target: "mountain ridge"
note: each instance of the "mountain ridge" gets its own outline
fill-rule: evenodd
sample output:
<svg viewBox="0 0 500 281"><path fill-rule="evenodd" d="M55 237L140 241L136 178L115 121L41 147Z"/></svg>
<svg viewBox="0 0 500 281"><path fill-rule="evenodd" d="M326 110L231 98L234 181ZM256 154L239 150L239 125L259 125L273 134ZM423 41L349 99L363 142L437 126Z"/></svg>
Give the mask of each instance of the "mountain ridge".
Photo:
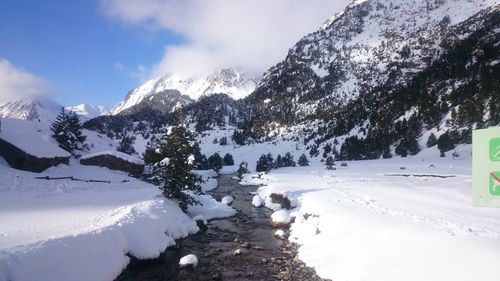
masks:
<svg viewBox="0 0 500 281"><path fill-rule="evenodd" d="M167 74L161 77L147 81L142 85L130 91L127 95L124 100L120 102L111 110L111 114L116 115L139 104L147 98L156 94L171 90L177 90L183 95L194 101L198 100L201 97L213 94L224 93L235 99L241 99L246 97L254 90L256 83L254 79L247 75L237 68L223 68L206 75L196 76L191 77L187 76Z"/></svg>

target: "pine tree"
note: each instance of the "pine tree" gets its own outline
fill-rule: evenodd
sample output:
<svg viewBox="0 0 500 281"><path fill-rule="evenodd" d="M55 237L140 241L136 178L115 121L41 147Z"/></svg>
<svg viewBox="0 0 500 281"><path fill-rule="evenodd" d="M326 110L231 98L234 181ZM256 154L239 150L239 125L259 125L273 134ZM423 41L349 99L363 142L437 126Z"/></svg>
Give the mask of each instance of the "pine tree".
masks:
<svg viewBox="0 0 500 281"><path fill-rule="evenodd" d="M435 146L437 143L437 138L434 133L431 133L429 136L426 144L428 148Z"/></svg>
<svg viewBox="0 0 500 281"><path fill-rule="evenodd" d="M437 143L439 151L441 152L441 156L444 157L444 153L451 150L455 148L455 146L453 143L449 133L448 132L444 132L438 139L438 143Z"/></svg>
<svg viewBox="0 0 500 281"><path fill-rule="evenodd" d="M118 151L131 155L132 155L136 153L135 149L133 145L135 140L135 137L133 136L124 135L117 148L117 152Z"/></svg>
<svg viewBox="0 0 500 281"><path fill-rule="evenodd" d="M219 172L221 168L222 170L223 164L223 160L219 154L217 153L215 153L209 157L208 160L208 164L209 168L214 170L217 172Z"/></svg>
<svg viewBox="0 0 500 281"><path fill-rule="evenodd" d="M223 159L223 165L226 166L233 166L234 164L234 160L232 155L228 153L226 154L225 155Z"/></svg>
<svg viewBox="0 0 500 281"><path fill-rule="evenodd" d="M268 153L266 156L267 171L269 171L273 169L274 167L275 169L275 163L271 153Z"/></svg>
<svg viewBox="0 0 500 281"><path fill-rule="evenodd" d="M245 145L247 137L244 131L235 130L233 134L232 138L234 142L235 143L239 145Z"/></svg>
<svg viewBox="0 0 500 281"><path fill-rule="evenodd" d="M221 146L227 145L227 137L223 136L225 137L220 138L219 143Z"/></svg>
<svg viewBox="0 0 500 281"><path fill-rule="evenodd" d="M237 171L237 175L240 180L243 178L243 174L250 172L248 170L248 163L244 161L242 162L241 162Z"/></svg>
<svg viewBox="0 0 500 281"><path fill-rule="evenodd" d="M201 170L205 170L209 169L208 165L208 161L207 157L203 154L202 155L201 150L199 144L196 142L193 146L194 165L195 169Z"/></svg>
<svg viewBox="0 0 500 281"><path fill-rule="evenodd" d="M330 145L329 143L325 145L324 148L323 158L329 157L327 156L332 152L332 148L331 143Z"/></svg>
<svg viewBox="0 0 500 281"><path fill-rule="evenodd" d="M278 155L275 162L275 167L278 168L285 167L283 162L283 158L282 158L281 154L278 154Z"/></svg>
<svg viewBox="0 0 500 281"><path fill-rule="evenodd" d="M289 152L287 152L283 158L282 160L283 162L283 167L295 167L296 165L293 155Z"/></svg>
<svg viewBox="0 0 500 281"><path fill-rule="evenodd" d="M65 109L63 107L56 119L51 125L52 136L58 143L61 148L67 151L72 153L76 150L82 150L87 148L87 145L85 144L86 136L82 132L82 126L79 117L73 112L66 113Z"/></svg>
<svg viewBox="0 0 500 281"><path fill-rule="evenodd" d="M313 145L311 148L309 153L311 158L313 157L317 157L319 154L318 146L317 145Z"/></svg>
<svg viewBox="0 0 500 281"><path fill-rule="evenodd" d="M299 157L298 162L298 164L301 166L309 166L309 161L306 155L304 154L303 154Z"/></svg>
<svg viewBox="0 0 500 281"><path fill-rule="evenodd" d="M333 170L333 167L335 164L334 158L332 156L328 156L326 159L326 163L325 163L327 167L328 170Z"/></svg>
<svg viewBox="0 0 500 281"><path fill-rule="evenodd" d="M268 172L268 162L267 158L265 154L264 154L260 156L261 157L257 160L256 167L256 171L259 172Z"/></svg>
<svg viewBox="0 0 500 281"><path fill-rule="evenodd" d="M186 213L189 205L195 205L200 203L191 195L196 194L201 194L201 177L192 173L194 160L193 151L193 145L194 139L191 133L187 129L182 126L176 126L171 128L170 133L164 135L157 147L148 147L149 161L153 160L154 162L145 162L153 167L153 171L149 180L155 184L159 185L164 196L169 199L178 200L180 208ZM150 156L155 153L155 157ZM157 161L159 159L163 160Z"/></svg>

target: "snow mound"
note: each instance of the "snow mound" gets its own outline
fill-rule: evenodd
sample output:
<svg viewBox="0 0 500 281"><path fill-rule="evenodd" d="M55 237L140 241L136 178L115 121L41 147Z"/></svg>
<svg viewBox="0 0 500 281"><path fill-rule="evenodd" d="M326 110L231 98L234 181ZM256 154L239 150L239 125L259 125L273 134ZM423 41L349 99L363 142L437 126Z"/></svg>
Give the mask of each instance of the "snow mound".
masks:
<svg viewBox="0 0 500 281"><path fill-rule="evenodd" d="M253 196L252 201L252 205L255 207L260 207L262 206L264 202L262 198L258 195L254 195L256 196Z"/></svg>
<svg viewBox="0 0 500 281"><path fill-rule="evenodd" d="M233 203L234 199L232 196L226 196L221 199L221 203L225 204L226 205L231 205Z"/></svg>
<svg viewBox="0 0 500 281"><path fill-rule="evenodd" d="M271 215L271 219L273 226L277 227L278 226L288 225L291 221L290 211L283 209L281 210L276 211Z"/></svg>
<svg viewBox="0 0 500 281"><path fill-rule="evenodd" d="M237 213L235 210L229 206L221 202L216 201L214 198L209 195L194 195L192 196L202 204L200 205L188 206L188 214L192 217L196 217L200 215L204 216L206 220L217 218L221 218L230 217Z"/></svg>
<svg viewBox="0 0 500 281"><path fill-rule="evenodd" d="M286 235L285 231L284 231L280 229L276 231L274 235L275 235L276 238L280 239L284 239Z"/></svg>
<svg viewBox="0 0 500 281"><path fill-rule="evenodd" d="M180 259L179 264L181 268L190 267L196 267L198 263L198 259L196 255L192 254L190 254L185 256Z"/></svg>
<svg viewBox="0 0 500 281"><path fill-rule="evenodd" d="M102 156L109 155L123 160L127 162L139 165L143 165L144 161L136 157L117 151L101 151L103 152L99 152L86 155L80 158L82 159L86 159L93 158L98 156Z"/></svg>

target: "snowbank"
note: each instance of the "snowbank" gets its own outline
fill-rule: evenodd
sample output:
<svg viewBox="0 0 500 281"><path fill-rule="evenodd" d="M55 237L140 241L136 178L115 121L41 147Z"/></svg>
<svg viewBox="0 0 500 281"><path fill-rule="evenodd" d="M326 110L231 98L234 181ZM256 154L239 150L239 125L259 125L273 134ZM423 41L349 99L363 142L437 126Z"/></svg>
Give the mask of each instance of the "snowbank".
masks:
<svg viewBox="0 0 500 281"><path fill-rule="evenodd" d="M6 141L27 153L28 154L41 158L65 157L69 157L70 153L60 148L55 140L51 136L50 126L45 123L14 119L2 119L0 135L0 138Z"/></svg>
<svg viewBox="0 0 500 281"><path fill-rule="evenodd" d="M34 179L41 174L19 171L0 164L0 247L0 281L32 280L113 280L129 262L128 253L139 258L153 258L158 256L165 248L174 244L176 239L184 237L198 230L196 223L180 210L174 202L164 199L156 187L126 176L122 173L115 173L105 169L75 165L49 168L43 175L56 176L68 176L75 175L84 179L105 179L112 183L91 183L66 180L49 181Z"/></svg>
<svg viewBox="0 0 500 281"><path fill-rule="evenodd" d="M84 156L81 157L82 160L93 158L95 157L109 155L118 158L127 162L132 163L138 165L144 165L144 161L143 160L133 156L117 151L102 151L100 152L88 154Z"/></svg>
<svg viewBox="0 0 500 281"><path fill-rule="evenodd" d="M319 165L275 170L259 179L245 176L246 184L266 184L257 191L261 197L267 199L271 193L284 194L297 204L294 222L291 226L289 239L300 244L299 257L309 266L314 267L320 276L334 280L451 280L462 281L479 279L490 281L500 280L500 268L496 265L500 257L500 209L476 207L472 206L471 191L470 147L460 146L461 159L441 158L433 151L424 151L415 157L368 161L348 161L348 167L338 167L336 171L328 171ZM405 174L416 174L418 177L399 177L386 175L401 172L400 167L406 167ZM449 178L421 177L428 174L453 175Z"/></svg>

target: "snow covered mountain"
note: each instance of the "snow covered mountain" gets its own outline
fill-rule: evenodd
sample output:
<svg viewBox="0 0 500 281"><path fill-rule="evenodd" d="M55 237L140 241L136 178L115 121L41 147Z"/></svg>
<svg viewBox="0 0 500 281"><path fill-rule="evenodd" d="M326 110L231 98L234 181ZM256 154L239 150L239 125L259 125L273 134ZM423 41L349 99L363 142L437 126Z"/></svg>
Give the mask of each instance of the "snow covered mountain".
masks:
<svg viewBox="0 0 500 281"><path fill-rule="evenodd" d="M168 74L160 78L149 80L141 86L130 91L124 101L119 102L112 110L111 114L115 115L125 110L137 105L146 99L146 98L159 93L164 93L169 90L177 90L183 95L193 100L197 100L201 97L217 93L223 93L227 94L234 99L241 99L249 95L255 89L256 83L254 79L235 68L225 68L204 76L196 77L190 77Z"/></svg>
<svg viewBox="0 0 500 281"><path fill-rule="evenodd" d="M109 111L106 107L99 105L79 104L81 105L69 106L65 106L66 110L75 112L78 115L85 118L86 119L90 119L103 115L108 115Z"/></svg>
<svg viewBox="0 0 500 281"><path fill-rule="evenodd" d="M38 98L34 99L15 100L3 103L0 103L0 118L9 118L45 122L50 122L55 119L62 107L61 105L48 98Z"/></svg>
<svg viewBox="0 0 500 281"><path fill-rule="evenodd" d="M389 83L393 86L403 84L411 79L414 75L427 67L445 51L440 45L452 28L484 9L498 4L499 0L396 0L392 1L376 0L356 0L341 13L332 18L319 30L306 36L291 49L284 61L271 68L264 76L257 88L254 97L262 103L267 99L265 107L281 110L284 105L285 113L268 112L298 121L319 110L324 111L334 106L342 105L379 86ZM283 98L290 102L283 103Z"/></svg>
<svg viewBox="0 0 500 281"><path fill-rule="evenodd" d="M387 1L379 0L353 1L342 13L332 18L319 30L306 36L291 49L285 59L265 73L253 94L247 98L252 113L251 130L258 138L280 135L285 131L294 131L304 135L313 152L327 143L334 143L341 159L370 159L385 156L415 154L424 147L431 133L438 137L444 135L451 138L453 143L470 142L472 129L498 125L500 121L498 111L500 85L498 80L500 53L500 0L429 0L423 1L401 0Z"/></svg>

